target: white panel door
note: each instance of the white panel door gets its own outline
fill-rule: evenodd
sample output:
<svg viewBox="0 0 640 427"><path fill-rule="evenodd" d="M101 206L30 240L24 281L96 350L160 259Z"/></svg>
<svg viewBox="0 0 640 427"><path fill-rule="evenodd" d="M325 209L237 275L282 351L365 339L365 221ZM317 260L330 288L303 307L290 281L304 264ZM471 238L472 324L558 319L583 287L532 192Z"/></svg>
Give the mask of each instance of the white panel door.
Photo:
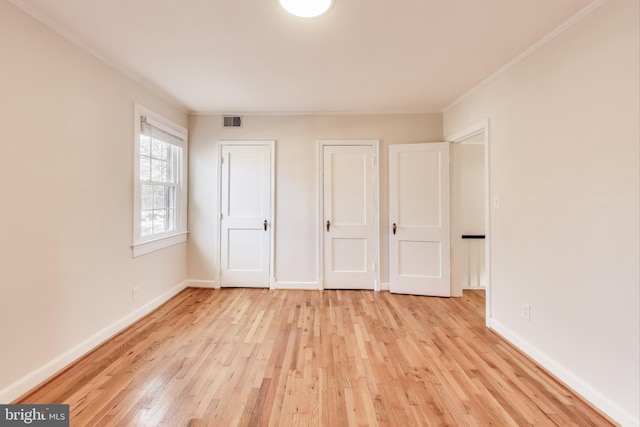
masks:
<svg viewBox="0 0 640 427"><path fill-rule="evenodd" d="M221 171L221 210L220 243L221 269L220 286L225 287L270 287L270 265L272 196L271 147L267 145L221 145L222 160Z"/></svg>
<svg viewBox="0 0 640 427"><path fill-rule="evenodd" d="M323 248L324 270L324 289L374 289L375 237L375 193L374 146L355 146L325 146L323 152L323 177L324 235Z"/></svg>
<svg viewBox="0 0 640 427"><path fill-rule="evenodd" d="M449 143L428 143L424 144L411 144L389 145L389 160L390 248L390 292L397 293L436 296L451 296L450 275L450 244Z"/></svg>

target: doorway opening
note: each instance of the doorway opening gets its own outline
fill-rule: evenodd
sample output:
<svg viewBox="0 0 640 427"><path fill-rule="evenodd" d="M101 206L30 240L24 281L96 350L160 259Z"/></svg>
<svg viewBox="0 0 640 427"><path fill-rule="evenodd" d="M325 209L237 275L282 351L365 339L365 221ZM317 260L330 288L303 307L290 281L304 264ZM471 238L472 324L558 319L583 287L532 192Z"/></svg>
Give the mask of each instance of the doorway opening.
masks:
<svg viewBox="0 0 640 427"><path fill-rule="evenodd" d="M491 315L490 209L489 125L489 120L487 119L446 138L452 143L452 196L451 239L452 271L452 295L461 297L464 289L485 290L485 324L490 327Z"/></svg>

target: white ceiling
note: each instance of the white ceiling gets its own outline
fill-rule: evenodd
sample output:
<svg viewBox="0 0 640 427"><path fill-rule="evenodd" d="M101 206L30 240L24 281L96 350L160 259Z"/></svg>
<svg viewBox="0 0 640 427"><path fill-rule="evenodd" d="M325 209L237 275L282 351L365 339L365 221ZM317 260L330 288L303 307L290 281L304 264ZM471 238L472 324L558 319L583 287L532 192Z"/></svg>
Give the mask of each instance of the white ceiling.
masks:
<svg viewBox="0 0 640 427"><path fill-rule="evenodd" d="M17 5L125 73L161 91L191 112L202 113L383 113L438 112L588 5L593 0L337 0L327 15L311 19L297 18L282 10L276 0L10 0Z"/></svg>

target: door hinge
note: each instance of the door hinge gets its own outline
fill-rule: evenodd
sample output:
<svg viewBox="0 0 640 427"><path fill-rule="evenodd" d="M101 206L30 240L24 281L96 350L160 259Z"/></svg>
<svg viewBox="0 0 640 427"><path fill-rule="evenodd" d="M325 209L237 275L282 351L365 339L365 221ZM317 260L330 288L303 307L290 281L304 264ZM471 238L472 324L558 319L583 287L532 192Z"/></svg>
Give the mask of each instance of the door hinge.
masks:
<svg viewBox="0 0 640 427"><path fill-rule="evenodd" d="M224 157L221 157L221 164L224 164Z"/></svg>
<svg viewBox="0 0 640 427"><path fill-rule="evenodd" d="M221 211L220 216L220 220L224 219L223 218L223 214Z"/></svg>

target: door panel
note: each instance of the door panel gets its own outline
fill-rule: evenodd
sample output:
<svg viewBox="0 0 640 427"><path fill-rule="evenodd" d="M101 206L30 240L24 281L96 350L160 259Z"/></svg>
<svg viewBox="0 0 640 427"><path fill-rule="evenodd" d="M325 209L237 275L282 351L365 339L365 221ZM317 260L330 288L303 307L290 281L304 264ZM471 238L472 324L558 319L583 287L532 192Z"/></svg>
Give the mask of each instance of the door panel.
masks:
<svg viewBox="0 0 640 427"><path fill-rule="evenodd" d="M271 147L267 145L222 145L221 150L222 157L221 180L221 287L269 287L270 277L271 221Z"/></svg>
<svg viewBox="0 0 640 427"><path fill-rule="evenodd" d="M323 152L323 172L324 240L323 244L324 266L324 289L374 289L375 235L375 195L374 146L353 146L325 146Z"/></svg>
<svg viewBox="0 0 640 427"><path fill-rule="evenodd" d="M390 291L396 293L441 296L450 296L449 161L449 143L430 143L428 144L412 144L390 145L389 150L389 194L391 231L390 238Z"/></svg>
<svg viewBox="0 0 640 427"><path fill-rule="evenodd" d="M398 272L400 276L409 277L413 276L416 277L439 277L441 274L441 246L440 242L399 241L398 254L398 262L399 260Z"/></svg>
<svg viewBox="0 0 640 427"><path fill-rule="evenodd" d="M427 151L427 152L414 151L412 146L412 151L402 152L397 152L398 172L399 183L397 187L398 209L398 222L408 226L439 227L441 223L439 203L433 203L433 198L425 195L437 195L439 191L440 181L439 175L441 171L439 166L440 156L438 152ZM419 197L420 193L424 195Z"/></svg>
<svg viewBox="0 0 640 427"><path fill-rule="evenodd" d="M229 228L227 234L227 269L233 271L261 271L264 263L262 245L264 234L263 230L247 229L233 229ZM261 243L256 246L256 242Z"/></svg>
<svg viewBox="0 0 640 427"><path fill-rule="evenodd" d="M341 238L331 238L332 246L332 255L331 264L334 272L361 272L366 273L367 255L367 240L364 238L351 238L347 239Z"/></svg>

